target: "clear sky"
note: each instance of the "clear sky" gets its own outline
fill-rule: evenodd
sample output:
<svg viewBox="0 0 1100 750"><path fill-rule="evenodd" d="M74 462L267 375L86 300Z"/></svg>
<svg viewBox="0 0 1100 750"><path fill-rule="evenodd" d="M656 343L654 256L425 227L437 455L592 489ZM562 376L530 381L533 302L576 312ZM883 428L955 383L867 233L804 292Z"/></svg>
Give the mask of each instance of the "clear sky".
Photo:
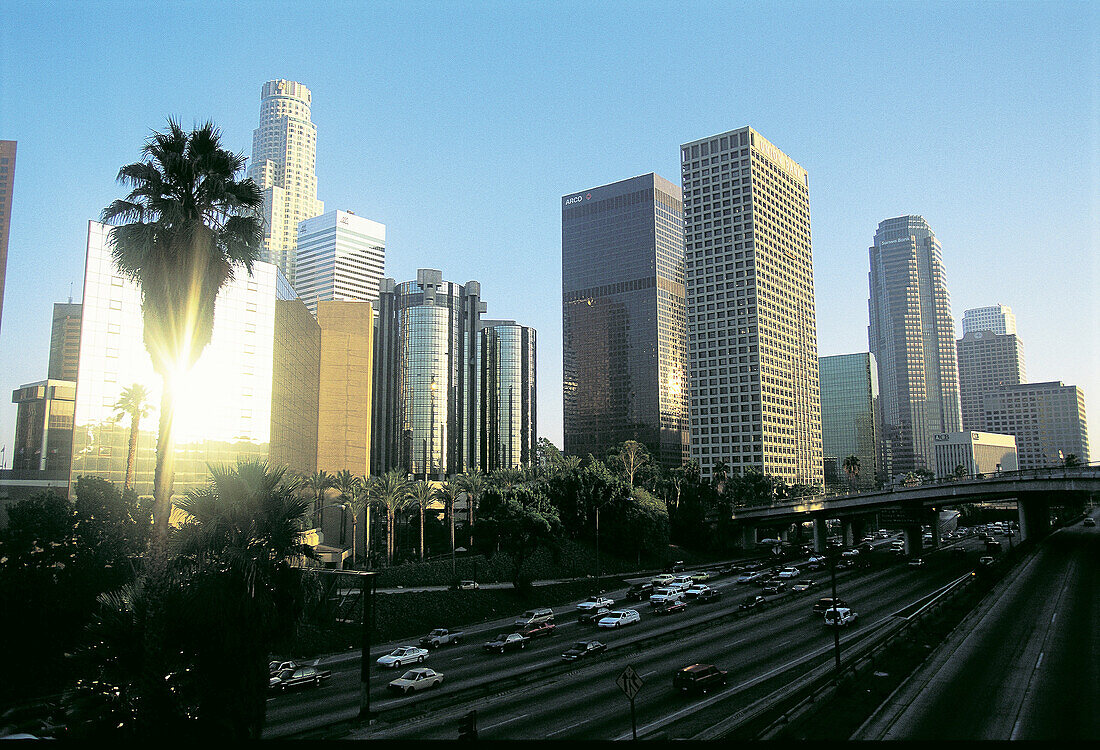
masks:
<svg viewBox="0 0 1100 750"><path fill-rule="evenodd" d="M347 209L387 225L386 275L408 281L419 267L440 268L448 281L480 280L490 318L513 318L539 330L539 432L560 445L562 430L560 266L560 199L564 194L652 171L678 183L680 143L750 124L809 171L819 350L822 355L867 351L868 248L879 220L909 213L924 215L941 241L955 320L968 308L1004 303L1016 312L1030 381L1060 380L1083 387L1093 432L1100 430L1099 303L1095 297L1100 246L1100 15L1097 3L555 2L235 2L109 3L89 2L5 2L0 23L0 138L19 142L0 350L0 438L10 467L15 415L8 393L46 375L52 304L81 296L87 223L124 190L114 182L119 166L138 160L143 139L173 115L189 126L210 118L222 128L224 145L249 156L264 81L285 77L310 86L318 135L318 192L327 209Z"/></svg>

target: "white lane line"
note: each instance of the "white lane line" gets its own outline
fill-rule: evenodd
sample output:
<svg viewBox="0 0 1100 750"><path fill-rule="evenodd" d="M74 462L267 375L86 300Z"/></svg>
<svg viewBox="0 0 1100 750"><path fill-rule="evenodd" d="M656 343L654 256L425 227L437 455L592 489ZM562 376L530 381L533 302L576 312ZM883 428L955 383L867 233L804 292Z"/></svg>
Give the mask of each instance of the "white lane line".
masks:
<svg viewBox="0 0 1100 750"><path fill-rule="evenodd" d="M642 679L658 674L659 673L655 670L642 675L641 674Z"/></svg>
<svg viewBox="0 0 1100 750"><path fill-rule="evenodd" d="M1054 623L1058 613L1056 612L1055 611L1052 615L1050 622L1052 624Z"/></svg>
<svg viewBox="0 0 1100 750"><path fill-rule="evenodd" d="M512 722L526 717L528 716L528 714L524 714L484 727L483 727L482 731L486 731Z"/></svg>
<svg viewBox="0 0 1100 750"><path fill-rule="evenodd" d="M747 639L742 638L729 644L729 646L733 646L743 642Z"/></svg>
<svg viewBox="0 0 1100 750"><path fill-rule="evenodd" d="M1035 665L1035 669L1037 670L1040 666L1042 662L1044 654L1044 652L1040 652L1039 656Z"/></svg>
<svg viewBox="0 0 1100 750"><path fill-rule="evenodd" d="M582 725L589 722L587 719L580 722L571 725L566 727L547 734L547 738L556 735Z"/></svg>

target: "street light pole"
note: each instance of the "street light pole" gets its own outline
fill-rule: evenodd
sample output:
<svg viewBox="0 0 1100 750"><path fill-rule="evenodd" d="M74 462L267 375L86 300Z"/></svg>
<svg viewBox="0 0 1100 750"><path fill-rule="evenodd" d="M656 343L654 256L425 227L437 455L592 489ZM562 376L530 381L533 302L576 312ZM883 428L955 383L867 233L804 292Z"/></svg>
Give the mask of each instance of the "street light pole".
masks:
<svg viewBox="0 0 1100 750"><path fill-rule="evenodd" d="M839 679L841 671L841 657L839 633L840 629L839 622L839 610L837 602L836 573L836 568L837 556L835 550L832 550L827 553L831 574L832 596L832 606L837 612L832 628L834 635L834 646L836 678Z"/></svg>
<svg viewBox="0 0 1100 750"><path fill-rule="evenodd" d="M595 510L596 528L596 575L597 593L600 589L600 579L601 575L600 564L599 524L599 505L597 505Z"/></svg>
<svg viewBox="0 0 1100 750"><path fill-rule="evenodd" d="M360 679L360 707L359 716L360 720L369 720L371 712L369 679L370 675L370 660L371 634L374 616L375 572L362 572L360 576L361 595L363 600L362 643Z"/></svg>

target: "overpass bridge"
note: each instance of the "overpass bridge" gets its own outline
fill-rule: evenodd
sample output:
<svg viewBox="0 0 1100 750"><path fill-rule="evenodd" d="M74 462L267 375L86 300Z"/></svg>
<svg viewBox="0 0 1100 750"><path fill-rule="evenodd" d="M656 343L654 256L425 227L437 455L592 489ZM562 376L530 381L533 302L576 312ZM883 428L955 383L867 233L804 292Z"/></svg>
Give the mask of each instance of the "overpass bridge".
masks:
<svg viewBox="0 0 1100 750"><path fill-rule="evenodd" d="M878 491L799 497L762 506L745 507L734 512L731 518L741 526L746 545L756 542L756 529L775 529L810 520L814 521L814 544L818 551L824 551L827 519L842 520L847 544L861 537L865 528L879 515L882 525L901 526L905 531L908 550L920 549L920 525L931 523L934 547L939 545L939 525L930 521L936 511L959 504L1011 499L1016 500L1019 514L1021 535L1024 539L1045 534L1049 529L1049 506L1051 498L1100 491L1100 464L1079 467L1039 469L973 476L910 486L897 486Z"/></svg>

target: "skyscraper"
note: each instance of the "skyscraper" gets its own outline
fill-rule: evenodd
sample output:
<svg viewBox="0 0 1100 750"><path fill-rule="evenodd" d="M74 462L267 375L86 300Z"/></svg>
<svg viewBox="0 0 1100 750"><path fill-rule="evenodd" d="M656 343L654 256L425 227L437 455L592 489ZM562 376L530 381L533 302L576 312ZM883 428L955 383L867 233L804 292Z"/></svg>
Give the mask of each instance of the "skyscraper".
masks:
<svg viewBox="0 0 1100 750"><path fill-rule="evenodd" d="M47 378L71 381L76 381L80 339L81 313L81 305L71 303L54 303L50 353Z"/></svg>
<svg viewBox="0 0 1100 750"><path fill-rule="evenodd" d="M822 448L826 463L834 468L831 476L825 475L826 486L870 488L875 487L883 474L884 464L879 437L881 420L877 366L873 355L865 353L820 357L820 385ZM851 476L844 468L844 460L853 455L858 459L858 471Z"/></svg>
<svg viewBox="0 0 1100 750"><path fill-rule="evenodd" d="M0 140L0 322L2 322L2 316L10 222L14 183L17 142L13 141Z"/></svg>
<svg viewBox="0 0 1100 750"><path fill-rule="evenodd" d="M335 210L299 223L297 253L297 281L294 287L303 301L316 316L318 300L332 300L375 302L378 298L378 284L384 273L385 248L385 226L350 212Z"/></svg>
<svg viewBox="0 0 1100 750"><path fill-rule="evenodd" d="M997 334L988 329L969 331L956 342L958 365L962 426L964 430L990 432L984 422L983 398L1004 386L1024 383L1026 378L1022 344L1015 334Z"/></svg>
<svg viewBox="0 0 1100 750"><path fill-rule="evenodd" d="M1089 444L1083 391L1075 386L1065 386L1060 381L1006 386L983 398L983 420L993 432L1015 436L1020 469L1030 469L1062 465L1066 457L1074 454L1081 465L1089 462Z"/></svg>
<svg viewBox="0 0 1100 750"><path fill-rule="evenodd" d="M316 128L311 121L311 91L301 83L279 79L265 82L262 88L260 126L254 131L252 154L247 176L254 180L264 194L265 240L261 259L277 266L293 287L297 283L296 254L299 222L323 213L323 203L318 200L315 168L316 156Z"/></svg>
<svg viewBox="0 0 1100 750"><path fill-rule="evenodd" d="M720 461L735 473L751 466L792 483L823 485L820 402L807 172L749 126L685 144L681 148L684 213L688 351L690 378L691 454L707 476Z"/></svg>
<svg viewBox="0 0 1100 750"><path fill-rule="evenodd" d="M602 455L628 439L640 441L664 466L679 467L688 455L687 382L684 295L681 188L652 173L565 196L562 200L562 267L564 406L564 451L571 456Z"/></svg>
<svg viewBox="0 0 1100 750"><path fill-rule="evenodd" d="M965 310L962 321L962 331L964 336L972 332L989 331L1001 335L1016 334L1016 319L1010 307L999 303L997 305Z"/></svg>
<svg viewBox="0 0 1100 750"><path fill-rule="evenodd" d="M479 397L481 408L480 468L487 473L497 469L514 469L533 465L536 459L537 433L536 384L536 329L503 320L485 320L481 331L478 356L481 387Z"/></svg>
<svg viewBox="0 0 1100 750"><path fill-rule="evenodd" d="M897 476L918 469L934 471L933 435L961 431L961 421L954 327L939 242L923 217L911 215L883 220L878 227L870 254L869 345L878 363L886 449L891 457L891 473Z"/></svg>

